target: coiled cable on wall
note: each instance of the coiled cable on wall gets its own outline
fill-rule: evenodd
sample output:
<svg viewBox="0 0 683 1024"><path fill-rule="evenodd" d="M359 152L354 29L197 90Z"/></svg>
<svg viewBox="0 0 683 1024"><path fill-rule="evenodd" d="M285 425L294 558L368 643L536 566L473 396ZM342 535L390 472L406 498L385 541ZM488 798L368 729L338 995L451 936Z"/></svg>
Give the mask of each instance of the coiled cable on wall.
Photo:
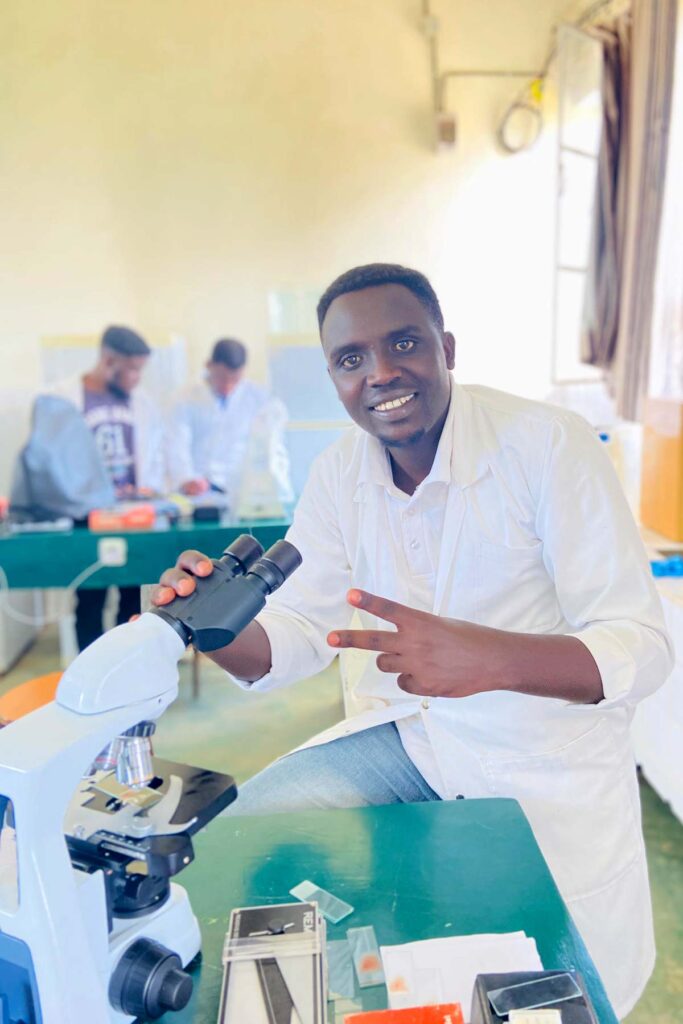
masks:
<svg viewBox="0 0 683 1024"><path fill-rule="evenodd" d="M532 147L538 139L543 129L544 123L542 108L543 88L551 65L557 53L557 43L553 41L538 77L532 80L517 96L504 112L496 133L497 142L506 153L516 154ZM596 0L573 23L575 27L580 28L596 19L600 15L605 16L607 8L615 8L609 14L616 15L621 10L629 8L629 0ZM515 115L521 112L530 116L531 130L528 137L516 143L511 136L511 126Z"/></svg>
<svg viewBox="0 0 683 1024"><path fill-rule="evenodd" d="M505 112L497 129L496 134L497 142L503 150L511 154L516 154L534 145L543 130L544 122L541 104L543 88L543 75L533 80L529 87L512 102ZM513 139L511 133L511 127L513 119L519 112L530 116L530 122L531 130L528 136L516 143Z"/></svg>

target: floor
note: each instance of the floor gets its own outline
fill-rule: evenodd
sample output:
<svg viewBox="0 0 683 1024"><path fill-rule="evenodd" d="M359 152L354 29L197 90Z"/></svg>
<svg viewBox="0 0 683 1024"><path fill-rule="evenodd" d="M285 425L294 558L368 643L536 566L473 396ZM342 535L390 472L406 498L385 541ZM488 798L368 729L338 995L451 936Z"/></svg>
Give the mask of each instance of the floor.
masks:
<svg viewBox="0 0 683 1024"><path fill-rule="evenodd" d="M230 683L212 663L202 658L200 699L192 701L190 659L181 664L181 689L179 697L159 722L155 748L160 755L217 770L227 770L240 783L273 759L339 719L343 713L338 678L334 668L285 691L266 694L246 694ZM627 1020L629 1024L683 1024L683 827L645 781L642 788L644 826L651 878L658 950L657 968L640 1003ZM8 674L0 678L0 694L28 679L58 668L58 644L55 630L47 628L33 647Z"/></svg>

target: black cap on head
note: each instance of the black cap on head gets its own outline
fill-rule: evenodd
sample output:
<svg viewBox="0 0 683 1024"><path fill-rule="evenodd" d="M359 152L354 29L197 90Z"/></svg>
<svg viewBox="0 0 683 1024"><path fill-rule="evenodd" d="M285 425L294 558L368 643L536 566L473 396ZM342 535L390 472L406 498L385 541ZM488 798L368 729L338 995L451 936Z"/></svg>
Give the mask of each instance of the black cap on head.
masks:
<svg viewBox="0 0 683 1024"><path fill-rule="evenodd" d="M126 357L137 356L147 356L151 355L151 349L141 336L131 329L121 326L114 325L108 327L102 334L101 345L118 354Z"/></svg>
<svg viewBox="0 0 683 1024"><path fill-rule="evenodd" d="M209 362L221 364L232 370L238 370L245 366L247 358L247 351L244 345L240 342L234 339L222 339L215 342Z"/></svg>
<svg viewBox="0 0 683 1024"><path fill-rule="evenodd" d="M388 284L398 284L410 290L420 301L432 318L439 330L444 331L444 320L439 301L428 279L421 272L396 264L374 263L352 268L335 279L325 291L318 302L317 313L319 328L322 329L323 322L330 306L335 299L347 293Z"/></svg>

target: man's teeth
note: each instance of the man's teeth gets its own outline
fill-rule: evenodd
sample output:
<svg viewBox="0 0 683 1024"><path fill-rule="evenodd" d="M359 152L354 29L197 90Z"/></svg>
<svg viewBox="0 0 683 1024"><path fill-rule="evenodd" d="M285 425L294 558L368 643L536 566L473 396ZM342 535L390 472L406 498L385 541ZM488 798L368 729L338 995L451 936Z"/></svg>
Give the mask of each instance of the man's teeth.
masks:
<svg viewBox="0 0 683 1024"><path fill-rule="evenodd" d="M406 404L416 396L412 394L400 398L379 404L373 407L375 411L383 412L398 408Z"/></svg>

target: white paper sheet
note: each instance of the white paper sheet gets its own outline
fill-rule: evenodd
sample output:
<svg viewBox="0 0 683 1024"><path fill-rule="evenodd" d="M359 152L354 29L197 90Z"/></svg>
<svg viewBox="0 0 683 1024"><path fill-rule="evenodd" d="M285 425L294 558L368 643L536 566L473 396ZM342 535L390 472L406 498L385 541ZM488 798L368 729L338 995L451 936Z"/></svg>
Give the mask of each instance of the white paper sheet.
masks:
<svg viewBox="0 0 683 1024"><path fill-rule="evenodd" d="M534 941L523 932L461 936L427 940L400 945L380 947L386 978L390 1008L395 1009L459 1001L466 1017L469 1013L476 975L483 973L544 970Z"/></svg>

